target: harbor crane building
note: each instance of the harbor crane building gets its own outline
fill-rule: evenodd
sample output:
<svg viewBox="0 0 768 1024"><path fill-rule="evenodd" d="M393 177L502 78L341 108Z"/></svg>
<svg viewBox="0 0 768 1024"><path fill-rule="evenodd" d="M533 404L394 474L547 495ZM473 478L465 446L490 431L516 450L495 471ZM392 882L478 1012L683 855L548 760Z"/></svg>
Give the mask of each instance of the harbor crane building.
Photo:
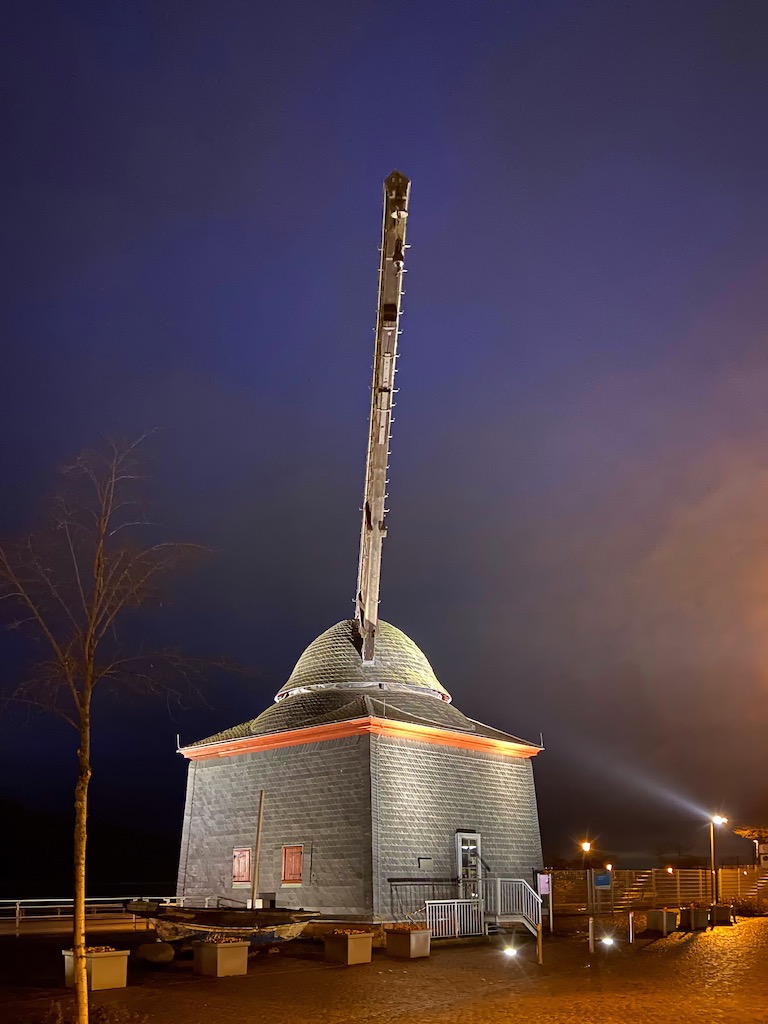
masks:
<svg viewBox="0 0 768 1024"><path fill-rule="evenodd" d="M309 644L271 706L253 719L179 749L189 762L177 893L189 900L224 897L245 902L251 898L360 921L395 920L418 909L427 898L450 898L498 878L532 880L542 861L532 762L542 747L470 719L455 707L424 653L403 631L378 617L382 548L386 532L386 490L411 182L395 171L385 180L375 347L355 615L337 622Z"/></svg>

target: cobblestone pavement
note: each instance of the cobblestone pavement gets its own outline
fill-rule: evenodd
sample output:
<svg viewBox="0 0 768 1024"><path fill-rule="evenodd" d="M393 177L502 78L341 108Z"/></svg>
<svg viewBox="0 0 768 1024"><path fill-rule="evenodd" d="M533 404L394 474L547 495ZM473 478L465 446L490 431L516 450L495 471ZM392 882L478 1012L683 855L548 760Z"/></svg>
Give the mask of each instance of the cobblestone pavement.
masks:
<svg viewBox="0 0 768 1024"><path fill-rule="evenodd" d="M651 940L641 937L633 947L620 943L590 955L582 934L545 939L545 965L536 965L534 945L525 942L514 959L503 955L503 939L488 945L438 946L429 959L406 962L390 960L377 950L372 964L349 968L324 964L321 948L296 941L278 954L253 957L247 977L211 980L195 976L188 961L160 968L131 964L128 989L93 994L94 1004L119 1004L147 1017L149 1024L285 1024L311 1020L315 1024L460 1024L523 1024L537 1019L547 1024L664 1024L670 1021L721 1024L768 1024L768 919L750 919L730 928ZM61 940L49 939L43 953L40 939L1 940L0 955L15 960L0 979L0 1020L7 1024L37 1021L54 998L67 1005L70 997L54 986L61 975ZM32 954L48 965L33 972Z"/></svg>

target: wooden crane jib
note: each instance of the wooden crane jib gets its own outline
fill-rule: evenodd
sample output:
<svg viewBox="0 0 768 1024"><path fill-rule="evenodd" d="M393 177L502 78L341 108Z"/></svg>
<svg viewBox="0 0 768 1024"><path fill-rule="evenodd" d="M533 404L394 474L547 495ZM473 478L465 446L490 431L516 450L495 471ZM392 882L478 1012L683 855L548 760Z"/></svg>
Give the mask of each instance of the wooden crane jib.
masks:
<svg viewBox="0 0 768 1024"><path fill-rule="evenodd" d="M370 420L361 534L357 597L357 618L363 663L375 663L375 643L378 620L382 543L386 533L386 490L400 316L406 240L410 180L395 170L385 180L375 347L371 393Z"/></svg>

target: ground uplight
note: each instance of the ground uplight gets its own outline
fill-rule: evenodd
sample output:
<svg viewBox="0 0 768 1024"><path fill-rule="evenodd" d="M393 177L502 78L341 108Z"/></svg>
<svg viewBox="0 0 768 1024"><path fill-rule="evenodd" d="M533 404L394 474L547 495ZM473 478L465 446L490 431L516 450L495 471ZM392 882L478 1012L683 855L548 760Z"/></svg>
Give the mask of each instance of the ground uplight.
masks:
<svg viewBox="0 0 768 1024"><path fill-rule="evenodd" d="M509 957L513 957L517 955L517 949L513 947L507 947L503 951L505 955Z"/></svg>
<svg viewBox="0 0 768 1024"><path fill-rule="evenodd" d="M614 945L614 938L610 936L606 936L601 939L602 944L606 946L610 946Z"/></svg>

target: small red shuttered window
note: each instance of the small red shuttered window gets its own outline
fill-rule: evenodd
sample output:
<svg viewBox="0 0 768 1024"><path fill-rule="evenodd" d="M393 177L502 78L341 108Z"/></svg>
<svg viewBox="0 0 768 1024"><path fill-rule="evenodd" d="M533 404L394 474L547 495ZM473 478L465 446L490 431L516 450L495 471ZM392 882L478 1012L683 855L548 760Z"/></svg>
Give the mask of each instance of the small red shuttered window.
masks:
<svg viewBox="0 0 768 1024"><path fill-rule="evenodd" d="M299 845L283 846L282 851L282 884L300 884L302 880L303 854L303 846Z"/></svg>
<svg viewBox="0 0 768 1024"><path fill-rule="evenodd" d="M232 871L232 878L234 884L251 883L251 848L233 848Z"/></svg>

